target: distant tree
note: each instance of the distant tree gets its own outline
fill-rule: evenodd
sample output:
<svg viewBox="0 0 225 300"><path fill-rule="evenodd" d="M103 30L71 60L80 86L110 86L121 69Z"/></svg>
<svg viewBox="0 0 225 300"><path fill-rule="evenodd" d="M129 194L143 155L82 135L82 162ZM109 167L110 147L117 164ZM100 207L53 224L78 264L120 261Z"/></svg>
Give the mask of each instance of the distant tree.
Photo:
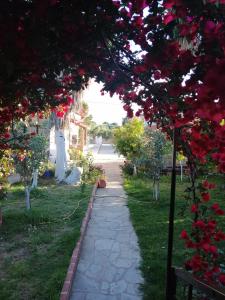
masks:
<svg viewBox="0 0 225 300"><path fill-rule="evenodd" d="M118 124L116 123L103 122L102 124L98 125L94 122L93 122L90 127L89 131L89 135L93 138L101 136L105 139L109 139L112 138L113 134L113 129L118 127Z"/></svg>
<svg viewBox="0 0 225 300"><path fill-rule="evenodd" d="M148 128L146 128L145 133L144 146L142 152L143 152L142 157L144 157L144 161L148 161L148 172L152 178L153 180L153 199L157 201L160 197L160 177L161 171L163 167L163 155L165 151L166 147L166 142L165 135L159 130L152 130Z"/></svg>
<svg viewBox="0 0 225 300"><path fill-rule="evenodd" d="M144 126L144 122L137 118L133 118L126 123L122 126L115 129L114 130L113 135L114 133L114 143L117 151L122 155L132 162L134 169L134 175L138 174L137 173L136 161L140 154L140 150L143 142Z"/></svg>
<svg viewBox="0 0 225 300"><path fill-rule="evenodd" d="M94 126L95 125L97 124L93 121L93 116L90 114L88 114L84 119L84 121L85 125L86 125L90 128Z"/></svg>
<svg viewBox="0 0 225 300"><path fill-rule="evenodd" d="M111 123L109 123L109 127L112 129L119 127L119 125L115 122Z"/></svg>
<svg viewBox="0 0 225 300"><path fill-rule="evenodd" d="M112 129L110 128L110 124L106 122L104 123L100 125L99 124L98 136L102 136L102 138L106 139L110 139L112 136Z"/></svg>

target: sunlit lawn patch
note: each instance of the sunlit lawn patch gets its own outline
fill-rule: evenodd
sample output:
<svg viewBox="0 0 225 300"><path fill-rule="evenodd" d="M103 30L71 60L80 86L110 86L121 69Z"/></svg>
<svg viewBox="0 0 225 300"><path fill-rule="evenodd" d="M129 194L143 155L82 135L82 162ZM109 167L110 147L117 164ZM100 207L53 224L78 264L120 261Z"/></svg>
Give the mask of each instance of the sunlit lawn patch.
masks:
<svg viewBox="0 0 225 300"><path fill-rule="evenodd" d="M31 196L31 203L32 207L31 211L26 211L24 202L24 193L21 185L13 185L10 191L8 199L3 206L4 222L0 229L0 298L6 300L10 299L14 300L37 299L59 299L60 293L69 263L71 255L80 234L80 228L82 220L86 211L87 205L91 192L91 187L87 187L82 194L79 187L75 187L62 185L56 185L51 182L47 185L45 180L37 189L32 191Z"/></svg>
<svg viewBox="0 0 225 300"><path fill-rule="evenodd" d="M156 202L152 200L152 184L150 180L146 179L127 177L125 180L125 188L128 195L128 204L130 211L132 221L138 237L143 261L141 267L145 281L143 287L144 295L144 299L159 300L164 298L166 271L167 243L169 206L170 192L170 177L163 177L160 184L161 196L160 201ZM183 245L183 241L178 238L183 227L189 229L191 225L191 216L188 209L185 210L184 190L188 183L187 178L182 184L178 177L177 182L176 204L175 221L174 246L174 258L173 263L178 266L182 266L186 256L187 252ZM224 184L222 177L210 179L209 180L217 183L217 188L213 193L213 199L220 204L223 209L225 206L224 200L225 196L225 189L220 187ZM225 218L223 216L220 221L224 227ZM184 210L184 214L181 213Z"/></svg>

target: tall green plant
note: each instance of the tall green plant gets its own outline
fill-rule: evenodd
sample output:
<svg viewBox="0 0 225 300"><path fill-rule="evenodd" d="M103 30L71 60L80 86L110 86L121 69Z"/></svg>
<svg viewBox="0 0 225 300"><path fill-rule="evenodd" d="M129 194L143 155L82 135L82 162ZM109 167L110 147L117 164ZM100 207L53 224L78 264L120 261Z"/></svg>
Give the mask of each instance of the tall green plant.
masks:
<svg viewBox="0 0 225 300"><path fill-rule="evenodd" d="M134 176L137 173L136 162L140 154L140 150L142 146L143 143L144 125L143 121L137 118L133 118L127 122L122 126L115 129L114 130L114 142L117 152L122 155L133 163L134 169Z"/></svg>
<svg viewBox="0 0 225 300"><path fill-rule="evenodd" d="M171 148L171 143L167 142L164 134L159 130L153 130L150 128L146 128L144 136L144 144L141 150L141 156L140 154L139 164L145 167L145 173L153 179L153 199L158 201L160 197L160 177L164 162L164 154L168 154Z"/></svg>
<svg viewBox="0 0 225 300"><path fill-rule="evenodd" d="M12 172L14 168L13 166L13 162L11 156L11 150L1 150L0 153L0 225L2 224L3 220L2 212L2 208L1 208L3 200L6 199L7 195L7 189L8 183L7 178Z"/></svg>
<svg viewBox="0 0 225 300"><path fill-rule="evenodd" d="M47 142L44 136L38 135L31 138L25 148L25 150L18 150L14 151L13 157L16 171L20 175L25 188L25 195L26 207L28 210L31 208L30 199L30 190L34 187L33 181L37 179L35 176L38 176L38 171L40 167L42 162L44 162L47 158L46 150Z"/></svg>

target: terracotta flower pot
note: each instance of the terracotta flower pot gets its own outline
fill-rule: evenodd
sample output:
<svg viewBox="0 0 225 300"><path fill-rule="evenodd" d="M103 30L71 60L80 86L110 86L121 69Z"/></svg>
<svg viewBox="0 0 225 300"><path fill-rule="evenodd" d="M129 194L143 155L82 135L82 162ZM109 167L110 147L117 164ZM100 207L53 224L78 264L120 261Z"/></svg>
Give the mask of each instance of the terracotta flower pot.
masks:
<svg viewBox="0 0 225 300"><path fill-rule="evenodd" d="M98 184L98 188L105 188L106 187L106 183L105 179L99 179Z"/></svg>

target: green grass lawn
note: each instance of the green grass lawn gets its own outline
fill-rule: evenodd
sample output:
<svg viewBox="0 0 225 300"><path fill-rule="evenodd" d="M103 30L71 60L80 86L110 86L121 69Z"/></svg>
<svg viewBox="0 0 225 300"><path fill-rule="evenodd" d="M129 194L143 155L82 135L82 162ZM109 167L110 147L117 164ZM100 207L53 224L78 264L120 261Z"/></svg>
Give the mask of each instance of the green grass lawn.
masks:
<svg viewBox="0 0 225 300"><path fill-rule="evenodd" d="M89 185L82 194L79 187L60 185L56 186L53 182L42 181L39 187L31 192L31 201L32 209L27 213L24 202L24 193L22 185L15 185L11 187L8 199L4 202L3 209L3 224L0 228L0 299L5 300L32 300L59 299L60 292L62 287L72 252L80 235L80 227L86 211L92 188Z"/></svg>
<svg viewBox="0 0 225 300"><path fill-rule="evenodd" d="M126 191L128 195L128 206L130 210L131 218L138 237L141 251L142 261L141 269L145 280L143 287L144 299L149 300L158 300L165 299L164 293L165 289L167 247L168 229L169 201L170 197L170 178L163 176L160 185L161 197L159 202L152 201L152 184L150 180L138 178L126 177L124 183ZM183 228L188 229L191 223L190 214L187 209L183 215L181 211L185 208L184 191L188 183L187 179L182 184L177 177L176 207L175 218L174 257L173 262L175 266L182 266L187 254L182 242L179 238L180 233ZM225 208L225 190L219 187L224 186L223 178L219 178L209 178L209 181L217 182L217 188L213 193L213 199L220 203L222 208ZM224 229L225 218L221 217L221 222Z"/></svg>

